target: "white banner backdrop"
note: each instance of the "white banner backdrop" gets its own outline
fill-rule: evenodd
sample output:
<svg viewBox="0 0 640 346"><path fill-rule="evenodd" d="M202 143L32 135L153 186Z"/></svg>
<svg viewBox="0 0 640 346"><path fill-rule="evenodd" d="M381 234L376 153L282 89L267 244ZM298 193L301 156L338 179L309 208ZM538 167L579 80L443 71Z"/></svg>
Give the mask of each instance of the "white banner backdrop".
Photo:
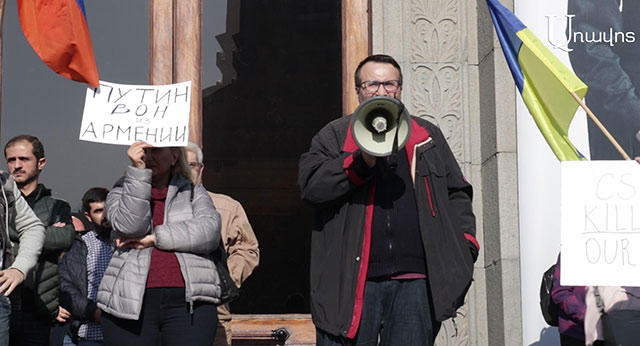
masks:
<svg viewBox="0 0 640 346"><path fill-rule="evenodd" d="M523 341L523 345L560 345L557 328L548 326L541 315L539 301L539 293L542 274L556 261L560 248L560 164L545 141L519 95L517 99L517 129L519 217ZM553 47L552 42L566 42L565 32L566 28L567 0L515 0L515 15L571 69L567 51ZM578 111L571 126L569 136L573 143L582 154L589 158L586 118L584 112Z"/></svg>
<svg viewBox="0 0 640 346"><path fill-rule="evenodd" d="M515 12L524 24L588 85L589 89L585 99L587 104L631 157L640 156L640 99L640 73L637 64L640 53L640 42L636 42L636 32L640 32L637 16L640 11L640 1L620 0L514 0ZM560 247L560 164L552 153L533 121L520 97L517 97L518 174L520 231L520 249L523 339L523 345L559 345L556 328L548 327L542 318L539 305L539 290L542 273L556 260ZM621 156L592 122L587 123L583 110L579 110L570 128L569 137L577 148L585 157L595 160L620 160ZM563 248L567 243L575 240L563 239Z"/></svg>

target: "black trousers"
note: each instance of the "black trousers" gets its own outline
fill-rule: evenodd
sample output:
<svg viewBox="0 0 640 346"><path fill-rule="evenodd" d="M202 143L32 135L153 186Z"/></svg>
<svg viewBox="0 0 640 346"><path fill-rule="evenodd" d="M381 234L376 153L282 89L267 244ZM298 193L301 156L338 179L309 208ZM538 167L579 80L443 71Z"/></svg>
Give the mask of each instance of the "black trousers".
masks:
<svg viewBox="0 0 640 346"><path fill-rule="evenodd" d="M148 288L145 292L140 318L136 320L121 319L105 313L102 317L101 324L105 345L128 346L178 346L193 345L212 346L215 336L217 319L217 307L213 304L198 302L194 303L192 314L189 304L185 302L185 288Z"/></svg>
<svg viewBox="0 0 640 346"><path fill-rule="evenodd" d="M560 335L561 346L582 346L586 345L584 340L580 340L567 335L561 334Z"/></svg>
<svg viewBox="0 0 640 346"><path fill-rule="evenodd" d="M50 330L52 326L52 322L42 318L31 312L13 311L11 312L10 335L10 346L17 346L27 345L32 346L49 346L49 338Z"/></svg>

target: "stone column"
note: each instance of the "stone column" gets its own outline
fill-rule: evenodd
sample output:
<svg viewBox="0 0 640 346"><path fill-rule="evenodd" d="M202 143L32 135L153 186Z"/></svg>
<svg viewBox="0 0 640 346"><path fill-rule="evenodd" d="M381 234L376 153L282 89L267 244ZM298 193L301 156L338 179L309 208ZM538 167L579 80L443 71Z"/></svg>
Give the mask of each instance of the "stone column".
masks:
<svg viewBox="0 0 640 346"><path fill-rule="evenodd" d="M150 75L149 79L151 84L168 84L186 81L191 81L191 101L189 127L189 140L202 146L202 97L201 74L201 12L202 4L201 0L149 0L150 12L150 42L149 67Z"/></svg>
<svg viewBox="0 0 640 346"><path fill-rule="evenodd" d="M349 115L356 109L359 103L355 90L353 74L359 62L368 56L370 52L370 11L368 11L369 0L342 0L341 8L342 24L342 84L344 89L343 96L343 115Z"/></svg>
<svg viewBox="0 0 640 346"><path fill-rule="evenodd" d="M515 120L515 88L495 35L485 0L372 0L372 52L393 55L401 64L405 79L402 99L412 114L423 117L438 125L444 133L463 171L474 187L474 210L477 220L477 237L482 249L475 267L474 282L467 297L467 304L460 309L457 317L444 323L437 341L437 345L518 345L522 343L517 195L516 135Z"/></svg>

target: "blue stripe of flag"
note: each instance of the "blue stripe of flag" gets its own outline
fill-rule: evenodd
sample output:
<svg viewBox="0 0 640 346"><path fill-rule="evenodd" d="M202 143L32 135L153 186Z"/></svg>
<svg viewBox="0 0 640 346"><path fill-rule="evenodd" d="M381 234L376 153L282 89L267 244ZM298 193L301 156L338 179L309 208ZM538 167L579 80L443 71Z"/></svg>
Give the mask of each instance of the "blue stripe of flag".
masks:
<svg viewBox="0 0 640 346"><path fill-rule="evenodd" d="M85 20L87 20L86 15L85 7L84 2L83 0L76 0L76 2L78 6L81 10L85 18Z"/></svg>
<svg viewBox="0 0 640 346"><path fill-rule="evenodd" d="M518 61L518 55L522 42L516 34L527 27L510 11L506 8L497 0L486 0L489 6L489 10L500 42L507 62L519 91L522 92L524 80L524 77Z"/></svg>

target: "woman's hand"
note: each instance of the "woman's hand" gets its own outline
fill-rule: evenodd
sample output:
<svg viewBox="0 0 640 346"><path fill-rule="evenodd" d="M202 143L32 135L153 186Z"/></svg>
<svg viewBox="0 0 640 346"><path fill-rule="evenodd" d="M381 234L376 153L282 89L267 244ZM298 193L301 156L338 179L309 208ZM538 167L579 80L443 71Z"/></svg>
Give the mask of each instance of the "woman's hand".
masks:
<svg viewBox="0 0 640 346"><path fill-rule="evenodd" d="M121 237L115 239L117 247L125 247L137 249L142 249L155 246L155 234L149 234L142 237L132 238L125 238Z"/></svg>
<svg viewBox="0 0 640 346"><path fill-rule="evenodd" d="M132 144L127 151L127 154L133 166L140 169L146 169L145 158L145 153L146 155L145 149L153 147L152 145L147 143L143 141L139 141Z"/></svg>

